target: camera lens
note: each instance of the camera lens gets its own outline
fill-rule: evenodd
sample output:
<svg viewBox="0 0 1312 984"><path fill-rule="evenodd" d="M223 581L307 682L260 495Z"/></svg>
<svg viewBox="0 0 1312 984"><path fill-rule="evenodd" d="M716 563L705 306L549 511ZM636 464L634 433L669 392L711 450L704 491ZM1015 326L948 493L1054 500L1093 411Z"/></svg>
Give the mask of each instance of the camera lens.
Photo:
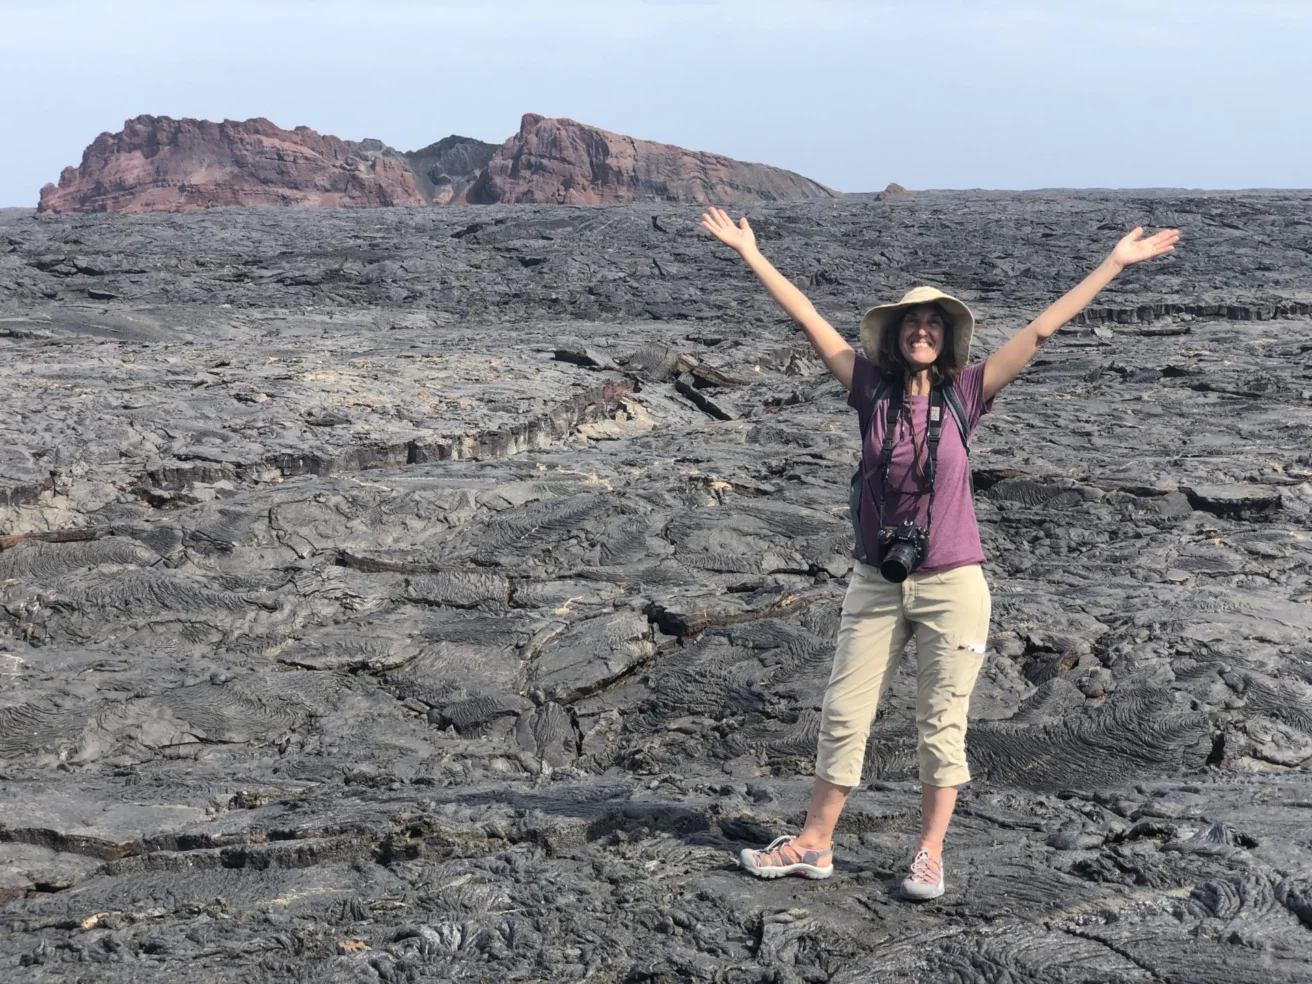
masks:
<svg viewBox="0 0 1312 984"><path fill-rule="evenodd" d="M880 566L881 575L889 582L898 583L904 581L917 562L915 545L904 542L897 542L889 549Z"/></svg>

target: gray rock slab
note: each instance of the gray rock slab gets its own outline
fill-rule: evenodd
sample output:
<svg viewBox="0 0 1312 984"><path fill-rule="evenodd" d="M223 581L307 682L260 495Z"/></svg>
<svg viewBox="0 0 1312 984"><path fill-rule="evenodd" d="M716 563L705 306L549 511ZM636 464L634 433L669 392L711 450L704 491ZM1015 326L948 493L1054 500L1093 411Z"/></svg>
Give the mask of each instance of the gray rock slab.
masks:
<svg viewBox="0 0 1312 984"><path fill-rule="evenodd" d="M801 824L850 557L845 487L857 459L856 422L842 390L737 261L676 207L301 211L223 209L183 216L0 217L9 251L0 254L0 980L803 980L1306 981L1312 911L1312 488L1307 195L1158 193L951 193L750 208L763 249L850 340L863 308L929 281L965 298L980 317L973 352L982 359L1086 272L1124 227L1179 225L1185 244L1166 261L1130 270L1048 344L980 425L971 458L993 607L990 644L971 704L970 767L948 843L946 896L913 908L895 894L918 831L914 646L899 664L866 746L865 775L838 825L834 879L757 881L736 870L735 855Z"/></svg>

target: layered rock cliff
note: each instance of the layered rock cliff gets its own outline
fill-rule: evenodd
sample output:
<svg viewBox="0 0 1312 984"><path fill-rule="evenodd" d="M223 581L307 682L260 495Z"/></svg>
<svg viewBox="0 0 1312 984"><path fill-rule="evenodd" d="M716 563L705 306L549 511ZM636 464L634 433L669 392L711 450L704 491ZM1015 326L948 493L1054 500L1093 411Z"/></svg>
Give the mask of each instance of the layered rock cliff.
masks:
<svg viewBox="0 0 1312 984"><path fill-rule="evenodd" d="M333 207L516 203L563 204L607 204L631 201L661 201L700 204L833 198L837 193L794 172L616 134L567 119L549 119L531 114L524 116L519 131L500 146L453 135L417 151L399 152L377 140L347 141L303 127L285 131L264 118L223 122L143 116L127 121L119 134L103 133L85 150L80 167L64 169L58 184L48 184L41 190L39 212L182 212L218 206L282 205Z"/></svg>
<svg viewBox="0 0 1312 984"><path fill-rule="evenodd" d="M65 168L58 183L42 188L39 212L182 212L225 205L378 206L427 204L406 162L379 141L349 142L302 126L288 132L265 119L217 122L143 115L126 122L121 133L102 133L85 151L79 168Z"/></svg>
<svg viewBox="0 0 1312 984"><path fill-rule="evenodd" d="M550 119L534 114L524 115L519 131L502 145L465 197L473 204L512 203L601 204L648 200L704 204L753 200L782 201L838 197L836 192L793 172L617 134L562 118Z"/></svg>

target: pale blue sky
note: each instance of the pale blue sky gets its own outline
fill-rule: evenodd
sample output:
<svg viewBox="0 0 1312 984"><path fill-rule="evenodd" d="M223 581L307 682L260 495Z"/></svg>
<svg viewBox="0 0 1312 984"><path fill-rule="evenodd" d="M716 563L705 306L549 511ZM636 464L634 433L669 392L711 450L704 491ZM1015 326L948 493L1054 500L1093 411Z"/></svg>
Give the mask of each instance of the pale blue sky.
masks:
<svg viewBox="0 0 1312 984"><path fill-rule="evenodd" d="M1312 2L1308 0L1047 0L805 0L500 0L455 2L328 0L91 2L87 0L0 0L0 206L35 205L41 185L56 178L97 134L139 114L241 119L262 115L287 128L302 124L349 139L375 137L406 151L455 132L498 143L514 132L524 111L571 118L631 135L787 167L844 191L877 190L893 180L912 188L1155 187L1312 187Z"/></svg>

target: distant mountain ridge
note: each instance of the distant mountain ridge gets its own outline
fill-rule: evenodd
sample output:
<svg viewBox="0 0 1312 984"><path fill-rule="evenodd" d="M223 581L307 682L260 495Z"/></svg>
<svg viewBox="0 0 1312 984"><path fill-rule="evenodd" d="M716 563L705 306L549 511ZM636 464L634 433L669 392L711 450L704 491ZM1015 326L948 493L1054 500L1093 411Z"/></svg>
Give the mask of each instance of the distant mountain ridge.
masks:
<svg viewBox="0 0 1312 984"><path fill-rule="evenodd" d="M518 132L500 146L453 134L417 151L400 152L375 139L348 141L301 126L286 131L265 118L217 122L143 115L127 121L120 133L103 133L86 148L80 166L65 168L58 181L41 189L39 213L190 211L219 206L256 205L327 207L369 207L509 203L602 204L642 200L698 203L838 198L838 193L791 171L620 135L572 121L525 114Z"/></svg>

